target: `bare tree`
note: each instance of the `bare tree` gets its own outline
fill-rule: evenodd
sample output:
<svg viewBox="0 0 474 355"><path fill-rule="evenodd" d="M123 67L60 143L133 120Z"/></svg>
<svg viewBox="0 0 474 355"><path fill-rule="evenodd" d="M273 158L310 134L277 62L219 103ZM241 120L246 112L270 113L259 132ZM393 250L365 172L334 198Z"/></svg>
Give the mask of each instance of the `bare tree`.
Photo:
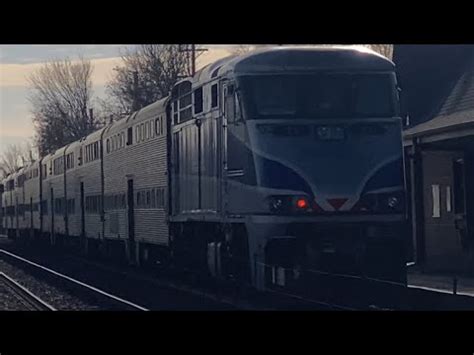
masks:
<svg viewBox="0 0 474 355"><path fill-rule="evenodd" d="M141 45L131 50L126 50L122 57L122 66L114 68L115 74L114 78L108 83L107 88L108 99L102 102L104 109L116 113L133 112L162 98L167 96L180 77L189 75L189 65L190 56L189 52L183 51L183 45Z"/></svg>
<svg viewBox="0 0 474 355"><path fill-rule="evenodd" d="M83 58L73 62L68 58L60 61L56 60L45 64L28 77L30 88L29 100L31 105L31 111L36 130L37 144L41 154L45 154L91 133L97 126L97 122L91 114L92 82L91 78L93 69L90 61Z"/></svg>
<svg viewBox="0 0 474 355"><path fill-rule="evenodd" d="M20 144L12 144L8 146L0 156L0 175L6 176L7 175L16 172L20 168L28 164L37 159L37 155L34 152L30 143L28 142L22 145Z"/></svg>

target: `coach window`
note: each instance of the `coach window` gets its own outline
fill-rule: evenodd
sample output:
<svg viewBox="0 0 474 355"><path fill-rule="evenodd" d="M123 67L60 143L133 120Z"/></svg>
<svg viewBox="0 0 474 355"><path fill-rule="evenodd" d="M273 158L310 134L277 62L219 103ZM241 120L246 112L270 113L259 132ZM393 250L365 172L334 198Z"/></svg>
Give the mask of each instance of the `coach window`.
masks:
<svg viewBox="0 0 474 355"><path fill-rule="evenodd" d="M156 208L156 200L155 189L153 189L155 188L151 189L150 195L151 199L151 206L149 207L153 208Z"/></svg>
<svg viewBox="0 0 474 355"><path fill-rule="evenodd" d="M160 135L161 126L160 122L160 118L156 118L155 121L155 135L158 136Z"/></svg>
<svg viewBox="0 0 474 355"><path fill-rule="evenodd" d="M203 91L202 87L195 89L193 96L194 94L194 114L197 114L202 112L203 110Z"/></svg>
<svg viewBox="0 0 474 355"><path fill-rule="evenodd" d="M211 108L219 107L218 106L218 88L217 84L215 84L211 86Z"/></svg>
<svg viewBox="0 0 474 355"><path fill-rule="evenodd" d="M78 165L81 166L82 164L83 155L82 152L82 147L80 147L79 150L78 161Z"/></svg>
<svg viewBox="0 0 474 355"><path fill-rule="evenodd" d="M110 139L107 139L106 144L106 149L107 153L110 153Z"/></svg>
<svg viewBox="0 0 474 355"><path fill-rule="evenodd" d="M120 136L121 138L121 147L124 147L125 145L125 132L121 132Z"/></svg>
<svg viewBox="0 0 474 355"><path fill-rule="evenodd" d="M151 139L154 138L155 135L154 122L155 121L151 120L149 122L148 120L149 127L150 137Z"/></svg>
<svg viewBox="0 0 474 355"><path fill-rule="evenodd" d="M152 191L148 190L146 192L146 207L149 208L151 207L151 192Z"/></svg>
<svg viewBox="0 0 474 355"><path fill-rule="evenodd" d="M127 130L127 145L132 145L133 143L133 128L131 127L130 126Z"/></svg>
<svg viewBox="0 0 474 355"><path fill-rule="evenodd" d="M141 207L141 193L142 192L138 191L136 197L136 199L137 207Z"/></svg>
<svg viewBox="0 0 474 355"><path fill-rule="evenodd" d="M144 123L140 124L140 131L139 129L140 135L140 141L143 141L144 139L144 124L142 124Z"/></svg>
<svg viewBox="0 0 474 355"><path fill-rule="evenodd" d="M149 138L149 132L150 134L149 130L150 126L149 128L149 122L146 122L145 125L145 140L148 140Z"/></svg>

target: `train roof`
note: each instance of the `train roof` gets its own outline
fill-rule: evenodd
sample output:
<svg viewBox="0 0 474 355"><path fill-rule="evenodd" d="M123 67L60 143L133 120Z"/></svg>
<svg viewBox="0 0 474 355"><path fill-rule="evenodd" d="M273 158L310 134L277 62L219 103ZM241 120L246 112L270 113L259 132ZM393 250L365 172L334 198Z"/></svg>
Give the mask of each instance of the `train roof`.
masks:
<svg viewBox="0 0 474 355"><path fill-rule="evenodd" d="M11 177L15 180L22 174L23 174L25 168L23 167L19 168L18 170L11 174Z"/></svg>
<svg viewBox="0 0 474 355"><path fill-rule="evenodd" d="M62 147L57 149L57 150L50 154L54 158L56 158L64 155L64 153L70 144L66 144L66 145Z"/></svg>
<svg viewBox="0 0 474 355"><path fill-rule="evenodd" d="M363 70L386 71L394 70L395 65L392 61L370 49L364 47L348 46L281 46L256 50L243 55L232 55L221 59L206 66L197 72L193 78L183 79L190 81L195 85L199 83L208 82L224 73L233 72L237 75L267 73L284 70L299 71L335 70L339 69L352 70Z"/></svg>
<svg viewBox="0 0 474 355"><path fill-rule="evenodd" d="M146 106L139 110L124 118L107 125L105 128L105 133L107 136L115 133L120 131L129 126L134 122L145 120L155 117L158 110L163 110L166 105L166 101L168 100L168 97L159 100L151 104Z"/></svg>

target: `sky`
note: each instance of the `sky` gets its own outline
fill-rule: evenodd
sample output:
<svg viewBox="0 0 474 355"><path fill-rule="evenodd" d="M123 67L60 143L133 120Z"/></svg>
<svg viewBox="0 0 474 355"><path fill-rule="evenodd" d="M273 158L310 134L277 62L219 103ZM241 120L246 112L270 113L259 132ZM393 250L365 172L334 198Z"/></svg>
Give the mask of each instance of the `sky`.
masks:
<svg viewBox="0 0 474 355"><path fill-rule="evenodd" d="M105 88L113 73L112 69L120 64L120 54L126 49L134 46L126 45L0 45L0 155L9 144L22 144L28 140L32 141L34 134L34 128L31 119L29 103L27 99L28 89L27 77L45 62L55 59L62 59L68 57L73 59L80 55L91 60L94 70L92 77L94 95L100 97L105 97ZM233 46L225 45L204 46L209 49L198 60L199 67L230 54Z"/></svg>

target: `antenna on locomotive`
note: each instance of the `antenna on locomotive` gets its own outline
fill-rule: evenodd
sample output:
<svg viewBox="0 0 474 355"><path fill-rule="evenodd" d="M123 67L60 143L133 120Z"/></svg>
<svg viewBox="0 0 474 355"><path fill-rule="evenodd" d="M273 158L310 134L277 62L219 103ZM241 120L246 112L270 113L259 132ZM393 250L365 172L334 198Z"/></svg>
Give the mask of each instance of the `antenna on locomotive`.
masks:
<svg viewBox="0 0 474 355"><path fill-rule="evenodd" d="M182 53L186 53L186 59L187 63L186 64L188 73L188 76L194 76L196 72L196 61L198 56L203 52L207 51L209 49L203 48L197 48L196 44L193 44L189 45L178 45L178 51Z"/></svg>

